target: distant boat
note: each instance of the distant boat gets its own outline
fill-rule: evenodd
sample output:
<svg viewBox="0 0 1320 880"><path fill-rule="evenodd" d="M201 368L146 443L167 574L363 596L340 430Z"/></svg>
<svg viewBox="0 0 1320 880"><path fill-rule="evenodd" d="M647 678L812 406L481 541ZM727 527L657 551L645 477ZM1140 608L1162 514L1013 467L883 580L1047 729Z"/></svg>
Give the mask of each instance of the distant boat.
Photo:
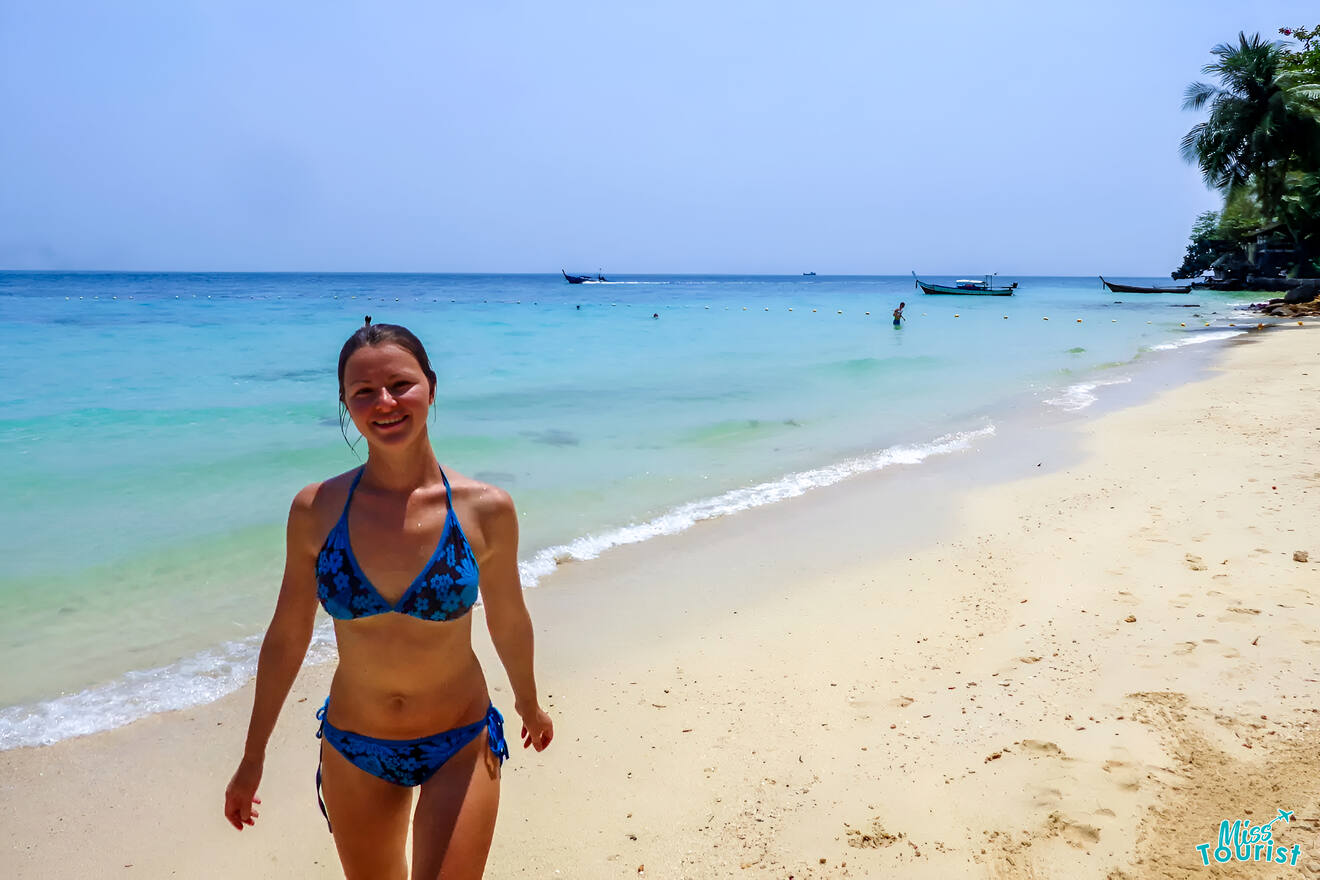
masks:
<svg viewBox="0 0 1320 880"><path fill-rule="evenodd" d="M966 295L1009 296L1013 294L1018 285L1016 281L1005 287L996 287L992 285L992 275L987 275L983 280L965 279L956 280L954 286L932 284L920 281L913 271L913 276L917 285L927 294Z"/></svg>
<svg viewBox="0 0 1320 880"><path fill-rule="evenodd" d="M561 268L561 273L570 284L579 284L591 282L604 282L608 280L599 271L595 277L588 275L571 275Z"/></svg>
<svg viewBox="0 0 1320 880"><path fill-rule="evenodd" d="M1161 286L1157 287L1128 285L1107 281L1103 276L1099 276L1104 286L1113 293L1140 293L1149 294L1158 293L1187 294L1191 292L1193 285L1177 286Z"/></svg>
<svg viewBox="0 0 1320 880"><path fill-rule="evenodd" d="M814 271L810 271L808 272L803 272L802 275L805 276L815 276L818 274Z"/></svg>

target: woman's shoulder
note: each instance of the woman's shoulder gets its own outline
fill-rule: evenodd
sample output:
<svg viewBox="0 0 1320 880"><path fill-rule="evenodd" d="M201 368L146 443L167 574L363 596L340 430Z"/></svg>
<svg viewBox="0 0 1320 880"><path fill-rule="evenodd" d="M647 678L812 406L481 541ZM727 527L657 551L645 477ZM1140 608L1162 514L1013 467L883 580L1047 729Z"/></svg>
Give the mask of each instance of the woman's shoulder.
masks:
<svg viewBox="0 0 1320 880"><path fill-rule="evenodd" d="M455 504L470 511L480 522L485 523L514 514L514 503L508 491L492 483L486 482L450 469L446 467L445 473L449 481L452 499Z"/></svg>
<svg viewBox="0 0 1320 880"><path fill-rule="evenodd" d="M359 469L355 468L340 474L305 486L295 495L290 507L289 522L290 528L309 533L325 532L337 517L346 501L352 481Z"/></svg>

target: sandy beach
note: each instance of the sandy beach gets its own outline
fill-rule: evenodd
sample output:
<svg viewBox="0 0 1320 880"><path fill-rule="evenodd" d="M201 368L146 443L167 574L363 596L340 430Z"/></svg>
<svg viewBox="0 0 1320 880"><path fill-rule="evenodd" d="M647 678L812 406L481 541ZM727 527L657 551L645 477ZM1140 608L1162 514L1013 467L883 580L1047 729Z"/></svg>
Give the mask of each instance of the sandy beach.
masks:
<svg viewBox="0 0 1320 880"><path fill-rule="evenodd" d="M1320 533L1320 334L1294 325L1252 334L1228 346L1211 376L1081 423L1076 437L1036 436L1000 448L1003 481L957 487L958 456L926 469L883 471L562 568L527 595L538 632L538 676L558 737L544 754L518 750L506 767L501 812L487 877L835 877L1150 878L1271 876L1300 868L1320 874L1320 663ZM314 801L315 718L331 669L305 667L271 743L258 825L238 834L221 817L223 789L239 755L251 698L250 686L218 702L47 747L0 752L0 876L15 877L338 877L336 852ZM1296 869L1270 864L1202 864L1197 844L1215 843L1221 819L1268 822L1280 808L1296 814L1273 828L1279 846L1301 845ZM480 624L477 645L497 703L512 717L504 676Z"/></svg>

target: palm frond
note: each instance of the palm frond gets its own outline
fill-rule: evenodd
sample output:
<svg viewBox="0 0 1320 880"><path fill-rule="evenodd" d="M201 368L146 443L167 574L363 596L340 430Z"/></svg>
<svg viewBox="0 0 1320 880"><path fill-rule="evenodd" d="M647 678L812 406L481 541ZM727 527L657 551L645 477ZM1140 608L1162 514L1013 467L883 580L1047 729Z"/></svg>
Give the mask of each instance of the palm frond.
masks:
<svg viewBox="0 0 1320 880"><path fill-rule="evenodd" d="M1186 90L1182 110L1199 111L1213 98L1220 92L1218 88L1209 84L1197 82L1189 85Z"/></svg>
<svg viewBox="0 0 1320 880"><path fill-rule="evenodd" d="M1180 153L1183 159L1190 164L1198 164L1200 159L1198 147L1201 136L1206 127L1206 123L1198 123L1180 140Z"/></svg>
<svg viewBox="0 0 1320 880"><path fill-rule="evenodd" d="M1186 88L1183 105L1184 110L1209 111L1206 120L1192 128L1180 141L1181 157L1199 168L1206 183L1216 189L1238 191L1253 187L1267 212L1277 205L1287 173L1300 162L1313 165L1311 156L1320 156L1320 85L1313 76L1300 76L1288 68L1282 44L1240 31L1236 41L1218 44L1211 51L1214 60L1202 69L1217 78L1218 85L1196 82Z"/></svg>

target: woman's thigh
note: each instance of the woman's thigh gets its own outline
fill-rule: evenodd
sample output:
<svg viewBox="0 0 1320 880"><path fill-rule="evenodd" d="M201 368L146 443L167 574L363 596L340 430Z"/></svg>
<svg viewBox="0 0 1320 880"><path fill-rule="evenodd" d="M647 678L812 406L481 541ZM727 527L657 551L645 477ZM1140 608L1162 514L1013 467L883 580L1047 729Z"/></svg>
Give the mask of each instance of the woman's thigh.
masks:
<svg viewBox="0 0 1320 880"><path fill-rule="evenodd" d="M322 740L322 792L346 880L403 880L407 877L406 844L412 789L387 782L356 767L328 743Z"/></svg>
<svg viewBox="0 0 1320 880"><path fill-rule="evenodd" d="M494 832L499 798L500 764L487 745L487 735L484 731L447 761L422 787L413 821L413 880L465 880L482 876Z"/></svg>

